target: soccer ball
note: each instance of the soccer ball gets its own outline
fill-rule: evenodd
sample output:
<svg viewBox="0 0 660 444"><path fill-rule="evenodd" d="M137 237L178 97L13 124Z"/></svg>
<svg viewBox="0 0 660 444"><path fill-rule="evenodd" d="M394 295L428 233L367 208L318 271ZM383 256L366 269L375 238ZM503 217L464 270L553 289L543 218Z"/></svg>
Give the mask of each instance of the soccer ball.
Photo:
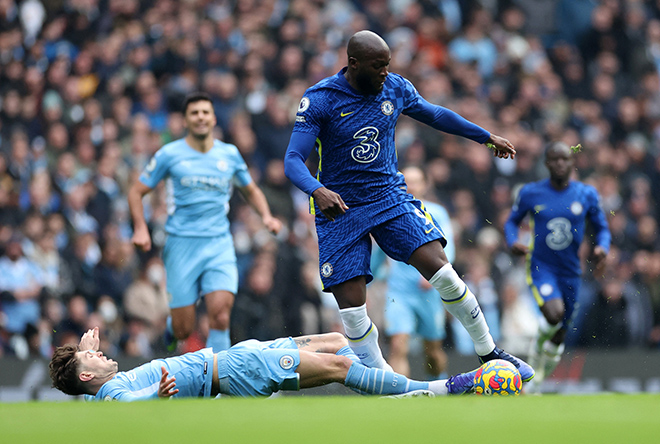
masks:
<svg viewBox="0 0 660 444"><path fill-rule="evenodd" d="M522 380L519 372L513 364L504 360L499 359L490 361L479 367L475 375L475 379L474 390L476 394L490 396L514 396L519 395L522 387Z"/></svg>

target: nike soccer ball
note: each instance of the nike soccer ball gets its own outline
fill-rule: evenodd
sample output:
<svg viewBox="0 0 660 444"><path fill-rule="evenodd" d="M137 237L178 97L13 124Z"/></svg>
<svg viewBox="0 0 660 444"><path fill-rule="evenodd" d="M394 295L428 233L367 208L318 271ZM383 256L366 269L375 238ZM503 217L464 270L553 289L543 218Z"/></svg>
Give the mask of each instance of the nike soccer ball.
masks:
<svg viewBox="0 0 660 444"><path fill-rule="evenodd" d="M513 364L504 360L492 360L482 365L476 372L474 390L476 394L490 396L514 396L519 395L522 387L522 380L519 372Z"/></svg>

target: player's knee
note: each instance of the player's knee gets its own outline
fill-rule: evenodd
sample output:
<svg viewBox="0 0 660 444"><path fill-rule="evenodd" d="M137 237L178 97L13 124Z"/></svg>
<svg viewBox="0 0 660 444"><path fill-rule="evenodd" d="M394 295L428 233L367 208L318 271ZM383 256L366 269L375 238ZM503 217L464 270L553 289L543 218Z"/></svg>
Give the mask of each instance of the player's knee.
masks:
<svg viewBox="0 0 660 444"><path fill-rule="evenodd" d="M337 332L332 332L327 334L328 336L328 341L332 344L332 348L334 348L338 350L348 345L348 341L346 337L342 334Z"/></svg>
<svg viewBox="0 0 660 444"><path fill-rule="evenodd" d="M222 310L209 316L209 324L210 328L220 330L224 330L229 329L230 323L230 310Z"/></svg>
<svg viewBox="0 0 660 444"><path fill-rule="evenodd" d="M179 323L173 322L172 327L173 332L175 337L179 340L184 340L188 338L192 333L195 325L189 325L185 323Z"/></svg>
<svg viewBox="0 0 660 444"><path fill-rule="evenodd" d="M390 343L390 354L397 356L406 356L409 350L409 346L407 337L400 335L396 335L391 338Z"/></svg>

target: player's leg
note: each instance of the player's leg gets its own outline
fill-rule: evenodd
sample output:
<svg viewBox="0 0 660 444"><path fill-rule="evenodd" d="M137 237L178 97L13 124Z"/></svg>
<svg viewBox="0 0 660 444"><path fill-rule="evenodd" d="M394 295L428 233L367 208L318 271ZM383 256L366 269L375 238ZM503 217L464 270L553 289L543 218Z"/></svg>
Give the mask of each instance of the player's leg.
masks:
<svg viewBox="0 0 660 444"><path fill-rule="evenodd" d="M170 351L174 351L178 340L185 340L193 331L196 324L196 310L195 305L199 296L199 278L202 272L202 265L199 261L196 249L198 240L194 238L175 236L169 235L163 251L163 260L167 277L167 291L170 296L170 317L168 317L165 335L165 343Z"/></svg>
<svg viewBox="0 0 660 444"><path fill-rule="evenodd" d="M345 336L340 333L332 332L333 333L328 333L295 337L293 339L299 350L317 353L336 353L341 349L349 345Z"/></svg>
<svg viewBox="0 0 660 444"><path fill-rule="evenodd" d="M229 334L230 316L234 300L234 294L228 291L223 290L219 290L208 293L204 296L207 309L207 314L209 318L209 333L206 344L207 347L212 347L215 353L228 349L231 345L230 332Z"/></svg>
<svg viewBox="0 0 660 444"><path fill-rule="evenodd" d="M530 381L534 376L534 369L526 363L496 347L484 315L476 298L446 259L443 248L439 241L432 241L418 247L410 256L409 263L417 268L420 272L440 294L445 309L457 319L458 319L471 336L475 349L481 363L496 359L503 359L511 362L519 369L523 381Z"/></svg>
<svg viewBox="0 0 660 444"><path fill-rule="evenodd" d="M345 356L300 351L300 362L297 371L300 376L300 388L306 388L315 387L334 382L341 383L351 388L368 394L383 395L394 395L420 391L427 391L436 395L461 394L472 388L473 374L460 375L463 385L452 384L452 381L458 381L459 375L447 380L427 381L415 381L397 373L375 368L370 368L356 362Z"/></svg>
<svg viewBox="0 0 660 444"><path fill-rule="evenodd" d="M405 376L410 376L410 367L408 359L409 347L409 335L404 333L396 334L389 337L390 351L388 360L394 371Z"/></svg>
<svg viewBox="0 0 660 444"><path fill-rule="evenodd" d="M207 239L206 244L200 247L198 254L204 258L202 274L200 278L200 289L205 299L209 321L209 334L205 346L213 348L214 352L225 350L231 346L230 331L230 316L238 286L238 274L232 236L219 236Z"/></svg>
<svg viewBox="0 0 660 444"><path fill-rule="evenodd" d="M446 373L448 357L442 348L442 340L424 340L424 349L426 360L426 364L425 368L426 372L431 378L436 379L442 378Z"/></svg>
<svg viewBox="0 0 660 444"><path fill-rule="evenodd" d="M339 312L349 344L362 363L369 367L381 368L391 370L384 358L379 345L379 333L377 327L368 315L366 304L366 276L358 276L341 283L333 285L331 289L339 306Z"/></svg>

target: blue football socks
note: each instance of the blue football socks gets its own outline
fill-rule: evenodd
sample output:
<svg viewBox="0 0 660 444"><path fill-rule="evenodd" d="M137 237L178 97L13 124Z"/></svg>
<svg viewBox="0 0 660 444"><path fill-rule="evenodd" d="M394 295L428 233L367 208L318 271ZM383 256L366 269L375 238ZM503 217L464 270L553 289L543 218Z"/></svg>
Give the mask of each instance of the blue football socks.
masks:
<svg viewBox="0 0 660 444"><path fill-rule="evenodd" d="M229 329L223 330L210 329L206 344L207 347L212 347L215 353L225 350L229 349L231 346L231 341L230 336Z"/></svg>

